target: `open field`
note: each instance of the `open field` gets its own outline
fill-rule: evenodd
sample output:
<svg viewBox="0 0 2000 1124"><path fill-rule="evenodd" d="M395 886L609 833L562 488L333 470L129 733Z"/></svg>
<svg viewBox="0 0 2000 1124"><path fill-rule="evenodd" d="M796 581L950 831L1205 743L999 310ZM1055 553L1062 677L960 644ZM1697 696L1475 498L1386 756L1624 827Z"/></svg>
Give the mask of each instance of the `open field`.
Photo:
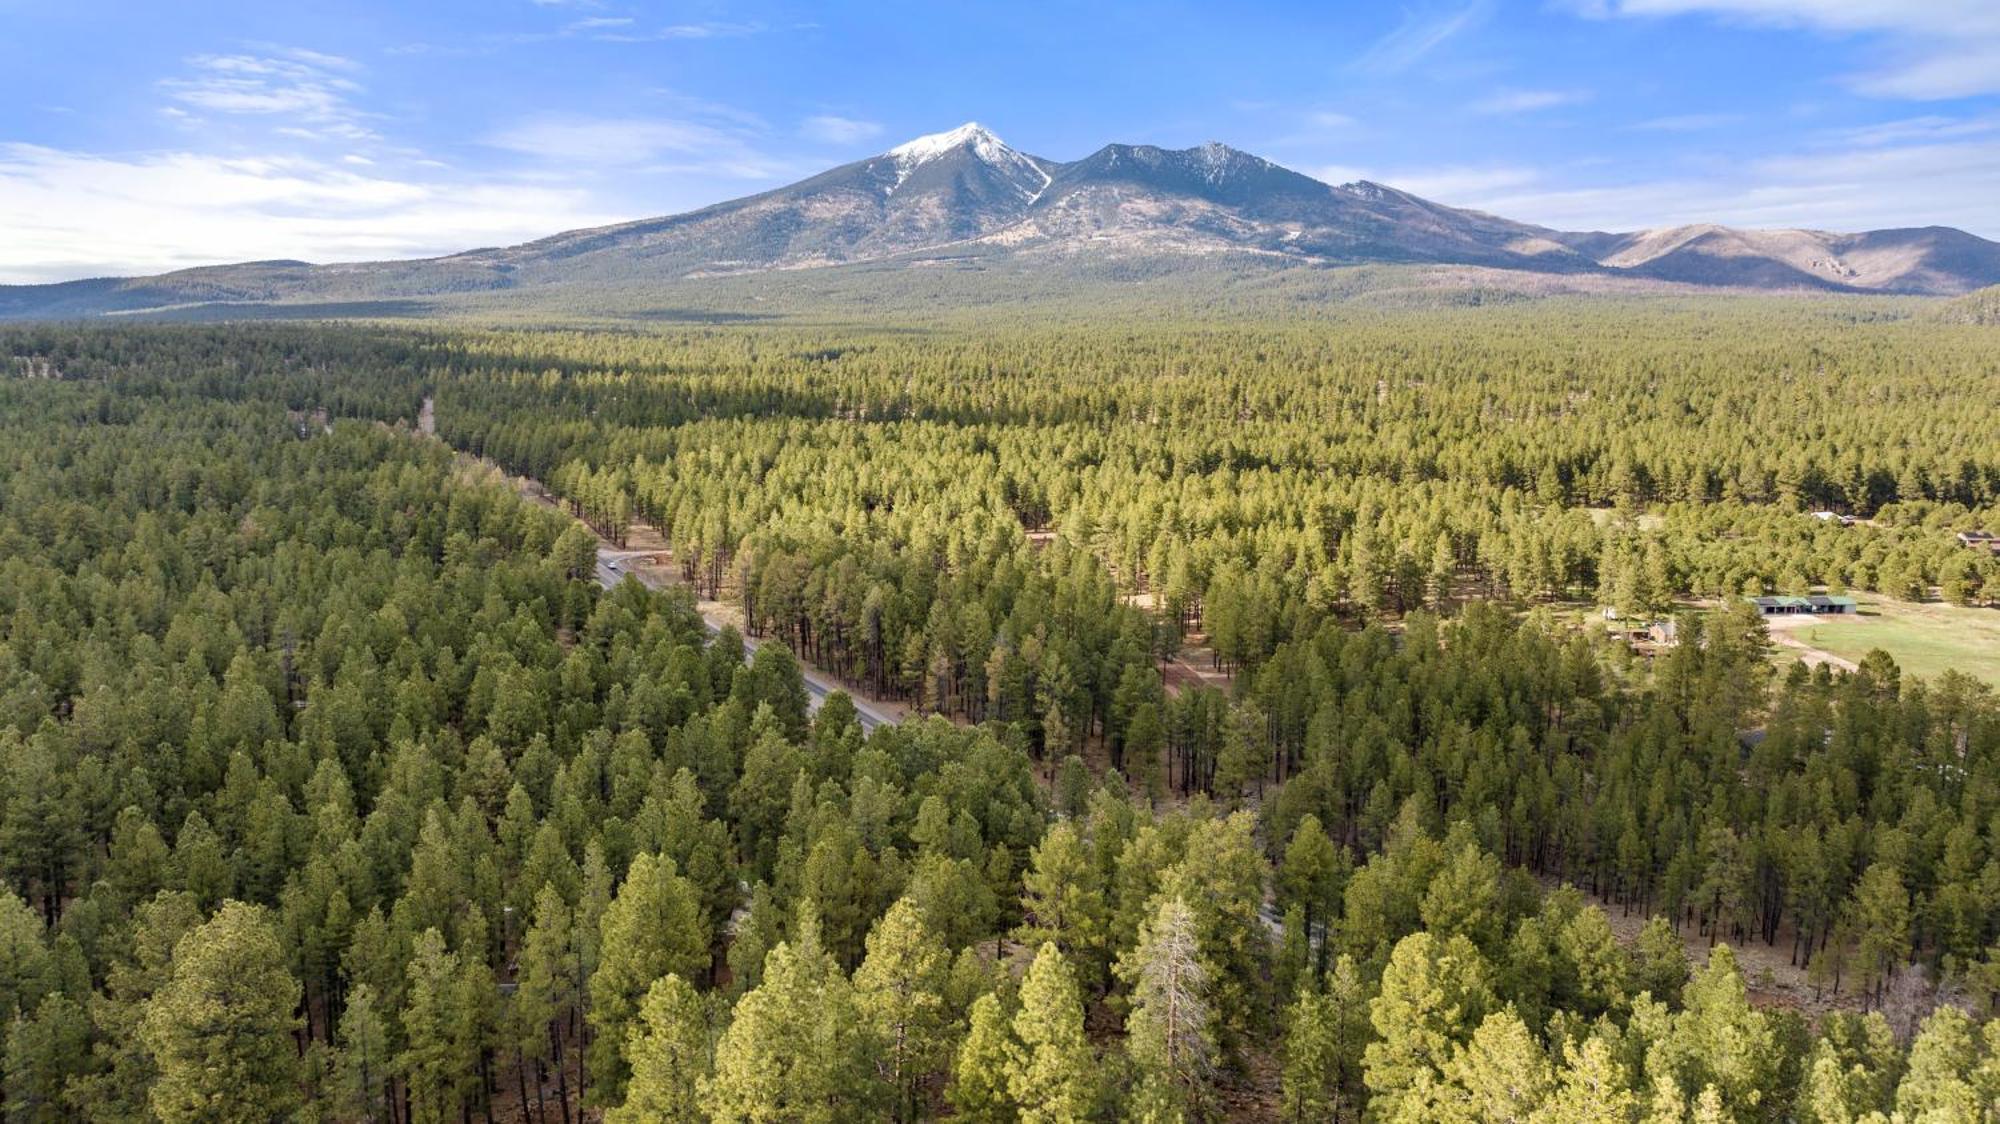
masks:
<svg viewBox="0 0 2000 1124"><path fill-rule="evenodd" d="M1784 632L1804 645L1850 661L1859 661L1871 650L1879 648L1889 653L1906 674L1928 678L1953 668L2000 687L2000 611L1930 603L1916 604L1864 596L1857 616L1846 619L1822 618L1799 622Z"/></svg>

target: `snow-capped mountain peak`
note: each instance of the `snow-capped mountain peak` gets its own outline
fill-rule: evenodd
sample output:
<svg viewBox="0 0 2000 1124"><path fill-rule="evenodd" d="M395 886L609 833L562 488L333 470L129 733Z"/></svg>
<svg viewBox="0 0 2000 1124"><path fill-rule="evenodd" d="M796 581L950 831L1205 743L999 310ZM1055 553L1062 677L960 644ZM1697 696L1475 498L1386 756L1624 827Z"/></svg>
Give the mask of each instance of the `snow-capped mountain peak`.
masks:
<svg viewBox="0 0 2000 1124"><path fill-rule="evenodd" d="M887 155L917 163L928 161L960 147L970 145L982 159L993 160L999 154L1013 152L998 136L976 122L968 122L956 128L942 132L920 136L890 149Z"/></svg>
<svg viewBox="0 0 2000 1124"><path fill-rule="evenodd" d="M896 183L889 189L892 194L919 168L926 164L959 151L969 152L974 158L998 171L1024 195L1031 198L1049 183L1049 176L1035 161L1010 147L995 134L976 122L969 122L952 130L921 136L890 149L885 155L896 162Z"/></svg>

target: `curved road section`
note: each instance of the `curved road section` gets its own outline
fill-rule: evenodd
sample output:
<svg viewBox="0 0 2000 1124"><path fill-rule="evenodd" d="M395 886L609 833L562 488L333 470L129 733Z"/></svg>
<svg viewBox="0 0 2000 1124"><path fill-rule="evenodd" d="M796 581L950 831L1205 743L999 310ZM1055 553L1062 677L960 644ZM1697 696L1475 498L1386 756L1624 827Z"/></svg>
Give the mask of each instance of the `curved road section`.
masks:
<svg viewBox="0 0 2000 1124"><path fill-rule="evenodd" d="M596 579L607 590L628 577L651 589L665 588L666 582L627 566L632 559L653 557L657 551L619 551L600 545L597 554ZM809 711L816 713L830 693L847 689L802 661L798 661L809 698ZM882 725L893 725L897 719L870 701L849 693L864 734L869 734ZM709 613L702 613L702 620L712 636L720 631L721 622ZM760 641L744 636L743 641L746 654L755 653Z"/></svg>

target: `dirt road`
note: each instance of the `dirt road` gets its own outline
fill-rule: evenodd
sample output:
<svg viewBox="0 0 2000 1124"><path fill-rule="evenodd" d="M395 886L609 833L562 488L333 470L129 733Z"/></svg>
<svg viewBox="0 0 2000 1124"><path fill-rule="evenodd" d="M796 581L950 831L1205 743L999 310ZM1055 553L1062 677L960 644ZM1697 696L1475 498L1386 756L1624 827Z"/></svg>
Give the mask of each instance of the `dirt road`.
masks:
<svg viewBox="0 0 2000 1124"><path fill-rule="evenodd" d="M657 567L633 565L637 559L651 559L659 553L654 550L619 550L600 540L597 556L597 580L607 590L628 577L650 588L659 589L675 583L657 573ZM892 704L877 703L849 692L864 733L870 733L881 725L894 725L902 717L891 710ZM816 712L832 692L848 690L829 676L799 661L811 711ZM702 618L711 636L718 633L725 622L724 616L713 608L703 608ZM743 641L746 654L753 654L760 645L759 641L745 636Z"/></svg>
<svg viewBox="0 0 2000 1124"><path fill-rule="evenodd" d="M628 577L649 588L660 589L677 583L661 566L635 564L641 559L653 559L668 552L663 538L647 549L621 549L598 535L596 579L607 590ZM872 733L877 727L899 723L909 712L900 704L870 700L849 691L835 679L800 660L799 664L809 698L809 709L815 713L833 691L848 692L864 733ZM507 474L490 460L481 462L504 475L526 499L560 511L560 504L539 481ZM726 608L717 602L704 602L697 606L709 634L717 634L728 620ZM417 428L422 435L435 439L434 399L428 396L423 401ZM645 539L654 529L635 525L627 540ZM745 636L744 643L746 654L754 653L760 642Z"/></svg>

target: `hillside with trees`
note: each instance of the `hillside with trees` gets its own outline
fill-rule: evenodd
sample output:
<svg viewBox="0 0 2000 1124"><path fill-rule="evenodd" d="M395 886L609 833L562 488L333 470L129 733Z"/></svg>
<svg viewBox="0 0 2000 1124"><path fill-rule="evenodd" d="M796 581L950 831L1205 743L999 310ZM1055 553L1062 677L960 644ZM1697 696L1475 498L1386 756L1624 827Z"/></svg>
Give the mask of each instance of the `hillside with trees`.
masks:
<svg viewBox="0 0 2000 1124"><path fill-rule="evenodd" d="M2000 571L1953 532L2000 522L2000 361L1984 328L1843 315L1841 305L1752 301L1378 312L1334 324L1152 321L1056 330L1000 318L979 333L782 322L610 332L347 326L22 327L0 331L0 1094L6 1120L785 1121L1977 1121L2000 1099L2000 699L1964 674L1912 679L1887 659L1778 671L1746 592L1858 589L1979 606L2000 600ZM1604 602L1652 616L1696 603L1674 645L1642 659L1559 611ZM679 582L599 584L596 549L645 525L666 537ZM845 694L814 704L800 661L922 713L865 735ZM705 627L700 598L732 605L752 636ZM508 472L546 482L563 511L525 499ZM1193 685L1161 674L1191 657L1208 673Z"/></svg>

